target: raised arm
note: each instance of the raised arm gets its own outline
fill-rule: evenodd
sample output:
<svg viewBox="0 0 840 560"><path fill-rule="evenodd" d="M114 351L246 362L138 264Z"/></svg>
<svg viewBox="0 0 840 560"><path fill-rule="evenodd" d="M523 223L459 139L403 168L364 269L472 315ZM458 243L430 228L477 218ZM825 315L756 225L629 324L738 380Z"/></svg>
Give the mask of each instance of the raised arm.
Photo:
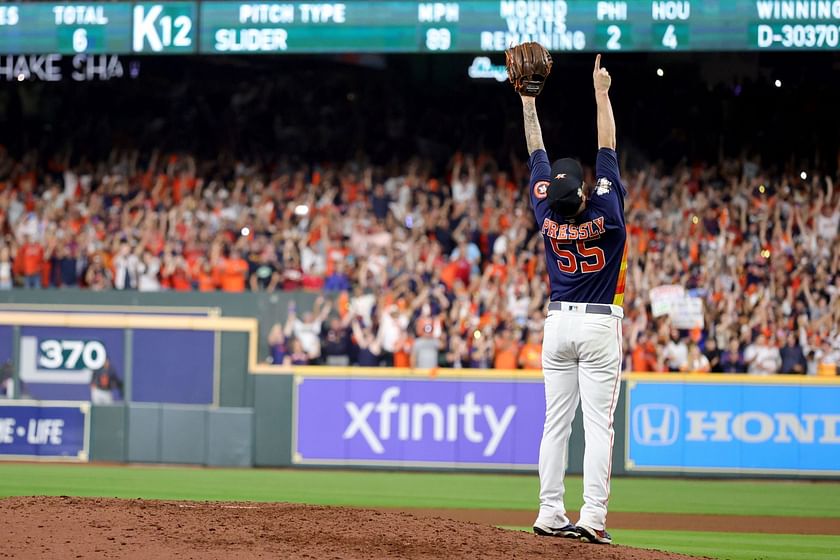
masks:
<svg viewBox="0 0 840 560"><path fill-rule="evenodd" d="M834 194L834 185L833 180L830 175L826 175L825 179L827 186L827 201L830 203ZM838 196L834 210L836 212L840 212L840 196Z"/></svg>
<svg viewBox="0 0 840 560"><path fill-rule="evenodd" d="M354 316L350 322L352 334L356 341L356 343L361 349L365 349L369 346L369 342L368 338L359 323L358 317Z"/></svg>
<svg viewBox="0 0 840 560"><path fill-rule="evenodd" d="M320 301L321 300L320 304L315 304L319 306L319 310L315 313L316 317L316 321L323 323L329 316L332 310L332 300L328 299L324 302L324 298L319 296ZM318 299L315 300L318 302Z"/></svg>
<svg viewBox="0 0 840 560"><path fill-rule="evenodd" d="M606 69L600 66L601 55L599 53L596 57L593 73L593 81L595 92L597 111L597 116L598 138L599 148L607 148L615 150L616 146L616 137L614 116L608 92L611 84L611 78Z"/></svg>
<svg viewBox="0 0 840 560"><path fill-rule="evenodd" d="M545 150L544 144L535 104L535 97L524 95L520 95L523 106L524 125L527 147L529 155L540 149Z"/></svg>

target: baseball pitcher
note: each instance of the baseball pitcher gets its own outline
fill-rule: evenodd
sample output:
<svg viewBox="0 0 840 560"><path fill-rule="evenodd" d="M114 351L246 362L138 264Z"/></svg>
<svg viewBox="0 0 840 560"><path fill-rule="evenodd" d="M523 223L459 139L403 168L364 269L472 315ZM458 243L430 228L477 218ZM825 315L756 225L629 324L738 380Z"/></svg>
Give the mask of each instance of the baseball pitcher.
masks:
<svg viewBox="0 0 840 560"><path fill-rule="evenodd" d="M546 414L539 458L540 510L533 527L536 535L578 538L586 542L609 544L612 537L605 531L613 445L613 418L618 396L622 354L622 321L627 248L624 209L625 186L621 182L616 152L615 125L608 92L612 79L596 55L593 77L597 111L598 143L594 185L585 184L580 163L568 157L550 163L543 142L535 101L551 69L551 56L537 43L523 43L506 51L508 74L522 100L531 175L529 189L535 217L542 233L551 287L551 299L545 324L542 359L546 399ZM585 436L584 473L584 503L577 526L570 523L564 504L564 478L572 423L578 403L582 402Z"/></svg>

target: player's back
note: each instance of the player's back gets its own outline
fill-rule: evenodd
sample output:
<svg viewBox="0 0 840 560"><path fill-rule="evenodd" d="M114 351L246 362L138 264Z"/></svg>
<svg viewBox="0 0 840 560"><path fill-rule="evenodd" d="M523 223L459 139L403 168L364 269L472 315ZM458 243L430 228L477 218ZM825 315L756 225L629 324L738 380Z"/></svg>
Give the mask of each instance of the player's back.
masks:
<svg viewBox="0 0 840 560"><path fill-rule="evenodd" d="M534 152L531 159L532 179L531 196L535 217L543 235L551 290L551 301L623 305L627 239L624 215L624 197L627 192L620 179L616 153L609 149L600 149L596 161L596 182L584 211L573 218L565 218L552 210L542 196L541 183L551 180L545 171L549 169L547 155L541 150Z"/></svg>

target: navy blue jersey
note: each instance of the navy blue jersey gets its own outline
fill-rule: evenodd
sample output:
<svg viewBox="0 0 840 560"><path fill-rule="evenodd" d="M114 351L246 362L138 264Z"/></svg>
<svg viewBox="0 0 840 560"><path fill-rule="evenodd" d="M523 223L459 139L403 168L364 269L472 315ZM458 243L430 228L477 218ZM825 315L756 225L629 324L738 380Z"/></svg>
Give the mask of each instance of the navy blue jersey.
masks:
<svg viewBox="0 0 840 560"><path fill-rule="evenodd" d="M531 171L530 196L536 220L544 238L546 260L551 288L551 301L559 301L623 305L625 279L627 238L624 213L625 186L621 182L616 151L601 147L596 157L596 181L585 210L575 218L565 218L552 211L547 200L547 187L550 180L551 166L545 150L537 150L530 156L529 167Z"/></svg>

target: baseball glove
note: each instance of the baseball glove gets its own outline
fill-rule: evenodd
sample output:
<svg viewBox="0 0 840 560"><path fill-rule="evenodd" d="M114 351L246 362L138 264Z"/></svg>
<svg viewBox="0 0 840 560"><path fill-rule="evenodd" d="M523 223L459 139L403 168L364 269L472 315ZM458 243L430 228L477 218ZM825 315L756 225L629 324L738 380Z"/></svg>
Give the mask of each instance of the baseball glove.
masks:
<svg viewBox="0 0 840 560"><path fill-rule="evenodd" d="M550 73L553 61L548 51L541 44L534 42L527 42L510 48L505 51L506 61L506 67L509 79L518 93L527 96L537 96L542 90L545 81Z"/></svg>

